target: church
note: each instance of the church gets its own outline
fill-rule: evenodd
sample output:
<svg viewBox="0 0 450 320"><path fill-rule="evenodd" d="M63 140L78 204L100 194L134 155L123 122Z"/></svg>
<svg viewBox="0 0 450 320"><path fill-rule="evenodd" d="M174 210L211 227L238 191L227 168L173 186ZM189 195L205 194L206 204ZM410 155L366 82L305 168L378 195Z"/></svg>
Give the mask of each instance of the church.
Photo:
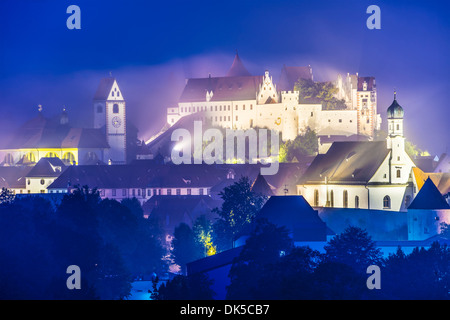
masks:
<svg viewBox="0 0 450 320"><path fill-rule="evenodd" d="M318 154L298 183L297 188L298 194L304 196L313 207L328 207L399 211L406 210L418 191L413 178L414 163L405 151L405 139L403 133L404 110L399 104L394 93L394 100L387 110L388 134L386 141L358 141L334 142L326 154Z"/></svg>
<svg viewBox="0 0 450 320"><path fill-rule="evenodd" d="M364 98L364 108L349 103L348 107L342 109L330 110L324 109L320 101L311 100L306 103L302 103L299 98L299 91L294 91L295 83L300 79L313 80L312 70L310 66L304 67L291 67L283 66L278 88L268 70L263 75L255 76L250 74L243 64L237 52L232 65L226 76L187 79L186 84L176 107L168 107L167 112L167 122L171 127L178 122L181 118L192 115L207 125L238 130L245 130L258 127L275 130L281 133L283 141L294 139L309 127L319 135L330 136L337 136L368 135L373 138L374 130L378 128L375 123L376 113L376 94L374 78L370 77L369 83L362 78L358 78L357 99ZM336 87L342 96L346 89L342 85ZM367 101L370 95L370 108L367 108ZM367 117L361 116L365 109Z"/></svg>
<svg viewBox="0 0 450 320"><path fill-rule="evenodd" d="M94 122L91 128L78 128L70 126L68 114L64 108L60 115L53 117L45 117L41 104L39 107L37 116L24 123L12 136L6 144L0 147L0 159L4 159L0 165L5 166L35 165L42 158L60 158L65 165L84 164L123 164L127 162L126 151L126 140L127 136L126 121L126 103L115 78L110 77L101 79L93 100L93 106Z"/></svg>

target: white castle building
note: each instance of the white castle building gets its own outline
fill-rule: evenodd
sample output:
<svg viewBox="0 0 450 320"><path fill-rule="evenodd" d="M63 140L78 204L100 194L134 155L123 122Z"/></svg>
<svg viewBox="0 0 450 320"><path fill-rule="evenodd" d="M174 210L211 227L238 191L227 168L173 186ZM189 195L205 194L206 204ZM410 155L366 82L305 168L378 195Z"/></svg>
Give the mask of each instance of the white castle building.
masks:
<svg viewBox="0 0 450 320"><path fill-rule="evenodd" d="M263 76L253 76L249 73L236 53L234 61L227 75L223 77L193 78L187 80L185 87L179 99L178 106L167 108L167 123L172 126L183 117L194 114L198 116L197 120L200 120L209 125L242 130L258 127L276 130L280 132L284 141L294 139L309 127L319 135L331 135L348 136L356 134L369 134L373 137L373 130L376 120L370 120L370 130L359 124L367 120L361 116L364 109L351 106L343 110L323 110L321 103L299 103L299 91L293 91L295 82L301 78L312 80L311 67L283 67L280 83L283 90L279 90L267 70ZM369 96L372 113L366 113L372 115L376 110L376 93L373 79L362 87ZM338 92L347 92L341 88ZM362 92L358 97L363 98Z"/></svg>

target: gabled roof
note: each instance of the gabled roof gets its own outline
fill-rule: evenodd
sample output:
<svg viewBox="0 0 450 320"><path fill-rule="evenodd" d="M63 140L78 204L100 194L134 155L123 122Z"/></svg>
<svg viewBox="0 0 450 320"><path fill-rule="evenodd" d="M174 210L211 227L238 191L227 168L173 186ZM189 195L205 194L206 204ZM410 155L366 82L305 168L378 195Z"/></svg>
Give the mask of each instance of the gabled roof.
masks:
<svg viewBox="0 0 450 320"><path fill-rule="evenodd" d="M317 211L312 208L303 196L271 196L257 215L260 218L266 218L271 222L279 226L284 226L293 232L293 241L326 241L327 228L325 223L319 218Z"/></svg>
<svg viewBox="0 0 450 320"><path fill-rule="evenodd" d="M116 78L110 77L107 78L103 78L101 79L98 87L96 92L94 96L94 100L106 100L108 97L114 84Z"/></svg>
<svg viewBox="0 0 450 320"><path fill-rule="evenodd" d="M25 178L31 169L31 167L20 166L6 167L0 166L0 188L25 188L26 185Z"/></svg>
<svg viewBox="0 0 450 320"><path fill-rule="evenodd" d="M328 183L347 184L367 184L386 158L390 151L386 146L386 142L382 141L354 141L352 142L334 142L326 154L318 154L298 183L299 184L320 184L324 183L326 178Z"/></svg>
<svg viewBox="0 0 450 320"><path fill-rule="evenodd" d="M430 178L433 182L436 187L437 187L441 194L446 194L450 192L450 173L429 173L423 172L419 167L413 167L413 172L418 189L420 191L426 180Z"/></svg>
<svg viewBox="0 0 450 320"><path fill-rule="evenodd" d="M257 177L254 181L251 186L251 190L252 192L266 196L272 196L273 194L272 187L267 182L263 175L259 173Z"/></svg>
<svg viewBox="0 0 450 320"><path fill-rule="evenodd" d="M106 135L102 129L86 128L71 128L67 135L61 143L61 148L108 148L110 147L106 139Z"/></svg>
<svg viewBox="0 0 450 320"><path fill-rule="evenodd" d="M227 74L227 77L248 76L252 76L244 66L237 52L236 53L236 54L232 65Z"/></svg>
<svg viewBox="0 0 450 320"><path fill-rule="evenodd" d="M376 87L375 82L375 78L373 77L358 77L357 90L359 91L363 91L363 85L365 81L367 84L367 91L371 91L375 89Z"/></svg>
<svg viewBox="0 0 450 320"><path fill-rule="evenodd" d="M278 89L282 91L292 91L296 82L300 79L313 80L312 70L310 66L290 67L284 65L281 72L280 79L278 86Z"/></svg>
<svg viewBox="0 0 450 320"><path fill-rule="evenodd" d="M58 177L66 168L63 162L58 158L48 158L44 157L39 160L26 176L27 177Z"/></svg>
<svg viewBox="0 0 450 320"><path fill-rule="evenodd" d="M411 204L407 209L427 209L431 210L450 209L450 207L431 179L432 178L428 178L416 196Z"/></svg>

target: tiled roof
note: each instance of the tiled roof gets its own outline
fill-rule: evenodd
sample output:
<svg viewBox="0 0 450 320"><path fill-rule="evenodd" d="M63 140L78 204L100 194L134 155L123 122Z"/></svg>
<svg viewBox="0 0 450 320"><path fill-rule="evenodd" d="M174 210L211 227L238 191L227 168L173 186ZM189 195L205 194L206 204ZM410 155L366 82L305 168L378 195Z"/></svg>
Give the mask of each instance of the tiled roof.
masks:
<svg viewBox="0 0 450 320"><path fill-rule="evenodd" d="M109 94L110 93L115 80L115 78L109 77L107 78L103 78L101 79L98 87L96 92L94 96L94 100L105 100L108 98Z"/></svg>
<svg viewBox="0 0 450 320"><path fill-rule="evenodd" d="M106 136L100 129L80 128L72 128L66 124L61 124L55 119L46 118L40 112L39 115L27 122L14 132L7 144L0 148L5 149L45 148L110 148L106 140Z"/></svg>
<svg viewBox="0 0 450 320"><path fill-rule="evenodd" d="M314 210L302 196L272 196L264 205L258 214L258 217L267 219L271 222L279 226L284 226L292 232L294 241L326 241L326 236L328 231L325 223L319 218L317 211Z"/></svg>
<svg viewBox="0 0 450 320"><path fill-rule="evenodd" d="M324 183L326 178L329 183L356 184L367 183L372 178L376 171L381 165L388 155L390 151L386 146L386 142L382 141L371 141L369 142L361 141L355 142L334 142L326 154L318 154L298 183L300 184L311 184Z"/></svg>
<svg viewBox="0 0 450 320"><path fill-rule="evenodd" d="M15 167L6 167L0 166L0 188L25 188L26 183L25 178L30 171L32 167L25 167L21 166Z"/></svg>
<svg viewBox="0 0 450 320"><path fill-rule="evenodd" d="M63 162L58 158L46 158L44 157L39 160L26 176L27 177L58 177L66 168Z"/></svg>
<svg viewBox="0 0 450 320"><path fill-rule="evenodd" d="M226 101L249 100L255 100L260 85L263 81L263 76L236 76L232 77L223 77L201 78L196 78L188 79L187 83L178 102L201 102L206 101L206 93L212 90L213 94L211 101Z"/></svg>

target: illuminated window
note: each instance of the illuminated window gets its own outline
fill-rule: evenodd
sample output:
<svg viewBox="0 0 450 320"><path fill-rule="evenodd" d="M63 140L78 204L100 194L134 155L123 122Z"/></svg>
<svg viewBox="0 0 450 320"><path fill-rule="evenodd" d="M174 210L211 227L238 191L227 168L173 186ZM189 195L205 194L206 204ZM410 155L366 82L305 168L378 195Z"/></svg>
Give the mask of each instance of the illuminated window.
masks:
<svg viewBox="0 0 450 320"><path fill-rule="evenodd" d="M63 156L63 161L69 164L74 164L75 162L75 157L73 153L71 152L66 152Z"/></svg>
<svg viewBox="0 0 450 320"><path fill-rule="evenodd" d="M53 152L48 152L45 157L50 158L58 158L57 154Z"/></svg>
<svg viewBox="0 0 450 320"><path fill-rule="evenodd" d="M34 153L30 152L26 155L26 160L29 162L33 163L36 162L36 161Z"/></svg>
<svg viewBox="0 0 450 320"><path fill-rule="evenodd" d="M113 107L113 113L117 114L118 112L119 114L119 105L118 104L114 104Z"/></svg>
<svg viewBox="0 0 450 320"><path fill-rule="evenodd" d="M390 197L386 195L383 199L383 208L386 209L390 209L391 207L391 201Z"/></svg>

